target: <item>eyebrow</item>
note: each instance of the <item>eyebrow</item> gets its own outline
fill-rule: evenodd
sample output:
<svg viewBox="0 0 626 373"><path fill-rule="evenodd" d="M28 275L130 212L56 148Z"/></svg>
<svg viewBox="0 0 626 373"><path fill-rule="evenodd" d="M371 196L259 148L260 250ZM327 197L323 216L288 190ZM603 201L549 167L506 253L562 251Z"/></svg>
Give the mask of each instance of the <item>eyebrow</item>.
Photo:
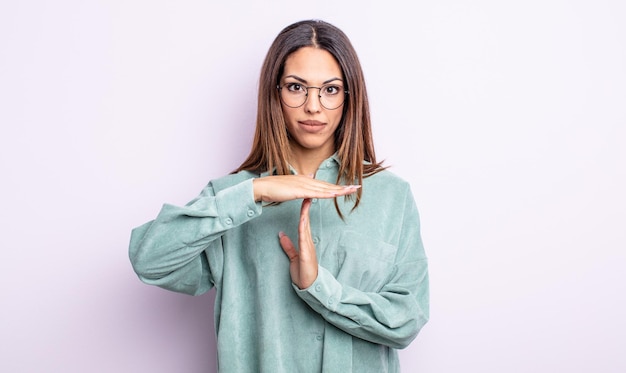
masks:
<svg viewBox="0 0 626 373"><path fill-rule="evenodd" d="M285 76L284 79L288 78L292 78L302 83L307 84L308 82L304 79L296 75L287 75L289 76ZM343 82L343 80L337 77L333 77L323 82L322 85L324 85L337 80Z"/></svg>

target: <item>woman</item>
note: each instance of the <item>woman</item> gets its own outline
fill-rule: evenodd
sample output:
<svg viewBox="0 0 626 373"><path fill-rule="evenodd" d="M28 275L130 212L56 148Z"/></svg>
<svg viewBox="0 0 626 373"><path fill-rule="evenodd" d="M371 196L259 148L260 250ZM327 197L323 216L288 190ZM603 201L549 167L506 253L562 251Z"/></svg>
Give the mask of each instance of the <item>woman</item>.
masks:
<svg viewBox="0 0 626 373"><path fill-rule="evenodd" d="M348 38L338 28L321 21L302 21L284 28L271 45L261 71L256 132L250 156L230 175L211 181L194 200L183 207L164 205L156 219L133 230L130 245L130 259L140 280L166 289L196 295L216 288L215 317L220 372L399 372L398 350L411 342L428 319L428 286L427 263L421 240L418 213L408 184L387 170L375 158L364 79L358 58Z"/></svg>

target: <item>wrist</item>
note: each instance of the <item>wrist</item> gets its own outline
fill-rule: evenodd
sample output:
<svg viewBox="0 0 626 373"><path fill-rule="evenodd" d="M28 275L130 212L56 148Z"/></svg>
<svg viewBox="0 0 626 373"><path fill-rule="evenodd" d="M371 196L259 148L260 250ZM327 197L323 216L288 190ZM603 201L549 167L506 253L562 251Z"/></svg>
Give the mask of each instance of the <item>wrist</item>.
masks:
<svg viewBox="0 0 626 373"><path fill-rule="evenodd" d="M262 195L259 191L259 184L258 184L260 179L256 178L255 178L252 180L253 196L255 202L259 202L262 201Z"/></svg>

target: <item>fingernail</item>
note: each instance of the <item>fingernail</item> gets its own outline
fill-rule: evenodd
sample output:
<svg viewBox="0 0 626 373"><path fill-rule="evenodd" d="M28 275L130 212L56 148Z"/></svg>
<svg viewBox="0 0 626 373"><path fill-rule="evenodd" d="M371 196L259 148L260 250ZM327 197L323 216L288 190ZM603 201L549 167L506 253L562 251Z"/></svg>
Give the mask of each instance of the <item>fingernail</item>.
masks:
<svg viewBox="0 0 626 373"><path fill-rule="evenodd" d="M285 233L282 231L281 230L278 234L279 238L281 238L285 236Z"/></svg>

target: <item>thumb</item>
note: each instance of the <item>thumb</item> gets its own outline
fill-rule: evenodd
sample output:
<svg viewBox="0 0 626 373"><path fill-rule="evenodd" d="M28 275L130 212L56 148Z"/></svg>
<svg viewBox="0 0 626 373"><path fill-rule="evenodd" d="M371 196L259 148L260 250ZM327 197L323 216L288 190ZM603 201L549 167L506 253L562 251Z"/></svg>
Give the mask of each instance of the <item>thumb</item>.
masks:
<svg viewBox="0 0 626 373"><path fill-rule="evenodd" d="M295 260L297 258L298 254L293 243L289 237L283 232L282 231L278 233L279 237L279 241L281 246L283 250L290 260L291 261Z"/></svg>

